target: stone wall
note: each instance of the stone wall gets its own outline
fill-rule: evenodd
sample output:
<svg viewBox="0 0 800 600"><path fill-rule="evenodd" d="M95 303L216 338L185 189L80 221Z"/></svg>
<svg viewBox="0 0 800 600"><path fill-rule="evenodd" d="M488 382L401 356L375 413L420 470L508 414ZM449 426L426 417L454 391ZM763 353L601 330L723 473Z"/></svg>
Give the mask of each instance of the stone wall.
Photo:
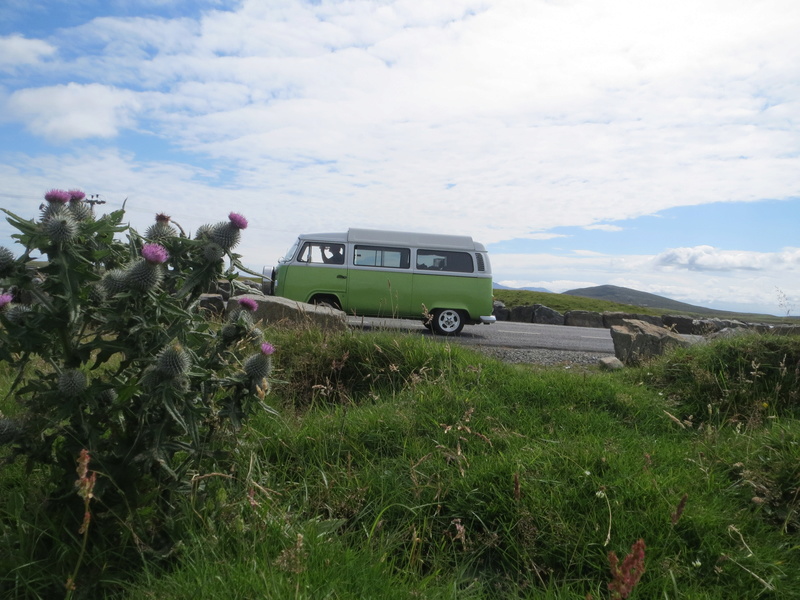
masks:
<svg viewBox="0 0 800 600"><path fill-rule="evenodd" d="M666 315L658 316L621 312L598 312L579 310L568 311L564 314L540 304L507 308L501 301L495 301L493 312L498 321L504 321L602 328L610 329L615 326L622 326L625 320L637 320L660 327L664 327L679 334L706 336L726 330L744 329L760 331L768 331L783 335L800 334L800 326L786 325L771 326L759 323L747 323L740 321L714 318L698 319L683 315Z"/></svg>

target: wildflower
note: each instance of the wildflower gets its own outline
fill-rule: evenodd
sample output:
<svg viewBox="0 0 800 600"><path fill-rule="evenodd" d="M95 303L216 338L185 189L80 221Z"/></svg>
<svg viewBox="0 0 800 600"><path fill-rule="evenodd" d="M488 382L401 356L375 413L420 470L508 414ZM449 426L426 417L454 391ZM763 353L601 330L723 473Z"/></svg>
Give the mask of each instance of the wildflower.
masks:
<svg viewBox="0 0 800 600"><path fill-rule="evenodd" d="M132 289L140 291L149 291L160 285L164 275L160 265L168 260L169 255L166 249L162 246L158 244L145 244L141 250L142 257L139 261L132 264L127 270L125 276L125 284Z"/></svg>
<svg viewBox="0 0 800 600"><path fill-rule="evenodd" d="M53 189L45 193L44 197L46 201L52 204L65 204L70 201L71 197L71 193L63 190Z"/></svg>
<svg viewBox="0 0 800 600"><path fill-rule="evenodd" d="M169 258L169 254L163 246L153 243L143 245L141 252L142 257L149 263L155 265L165 263Z"/></svg>
<svg viewBox="0 0 800 600"><path fill-rule="evenodd" d="M80 190L74 189L67 192L70 196L70 202L80 202L85 198L86 194Z"/></svg>
<svg viewBox="0 0 800 600"><path fill-rule="evenodd" d="M632 545L631 551L623 560L620 566L619 559L613 551L609 552L608 556L611 572L613 579L608 585L612 600L622 600L627 599L633 589L638 583L645 570L644 566L645 552L645 544L642 538Z"/></svg>
<svg viewBox="0 0 800 600"><path fill-rule="evenodd" d="M244 367L245 372L250 379L255 382L260 382L268 377L272 369L272 363L271 356L275 351L274 346L267 342L261 344L259 353L252 355L245 360Z"/></svg>
<svg viewBox="0 0 800 600"><path fill-rule="evenodd" d="M243 230L247 228L248 222L246 218L242 215L238 213L231 212L229 215L229 220L231 224L239 230Z"/></svg>
<svg viewBox="0 0 800 600"><path fill-rule="evenodd" d="M177 232L175 228L170 225L171 217L163 213L158 213L155 218L156 222L147 229L145 233L145 238L154 242L160 242L176 236Z"/></svg>
<svg viewBox="0 0 800 600"><path fill-rule="evenodd" d="M223 338L229 341L240 338L246 333L251 332L254 328L254 314L258 307L258 302L251 298L244 297L238 300L238 305L228 313L228 325L222 330Z"/></svg>
<svg viewBox="0 0 800 600"><path fill-rule="evenodd" d="M221 247L224 251L228 251L237 245L240 239L240 231L246 228L248 224L245 217L237 213L229 213L229 221L225 222L219 223L207 231L207 235L208 239ZM205 235L207 230L204 230Z"/></svg>
<svg viewBox="0 0 800 600"><path fill-rule="evenodd" d="M13 300L13 295L9 293L3 293L5 294L0 294L0 310L8 304L12 302Z"/></svg>
<svg viewBox="0 0 800 600"><path fill-rule="evenodd" d="M41 216L41 220L44 221L61 214L64 210L66 205L70 200L71 196L69 192L57 189L53 189L45 193L44 197L47 202L47 204L41 206L42 211Z"/></svg>
<svg viewBox="0 0 800 600"><path fill-rule="evenodd" d="M247 297L243 297L238 300L238 303L240 307L250 312L254 312L258 309L258 305L257 301L251 298Z"/></svg>

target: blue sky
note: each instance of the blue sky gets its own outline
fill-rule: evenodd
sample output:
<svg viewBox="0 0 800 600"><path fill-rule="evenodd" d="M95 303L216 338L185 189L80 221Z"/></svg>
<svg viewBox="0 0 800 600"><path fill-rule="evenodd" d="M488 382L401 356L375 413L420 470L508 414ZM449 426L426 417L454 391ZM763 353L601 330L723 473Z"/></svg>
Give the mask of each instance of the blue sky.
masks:
<svg viewBox="0 0 800 600"><path fill-rule="evenodd" d="M800 313L800 41L800 4L792 0L676 0L667 4L628 0L366 0L332 1L6 0L0 12L0 206L33 218L45 190L77 187L106 199L108 210L126 204L131 225L143 231L157 212L167 212L187 230L225 219L229 211L243 212L251 222L240 249L248 266L258 269L279 259L298 233L365 227L468 234L489 246L496 281L505 285L543 287L556 292L602 284L621 285L704 306L775 314ZM0 243L13 248L10 226L1 222Z"/></svg>

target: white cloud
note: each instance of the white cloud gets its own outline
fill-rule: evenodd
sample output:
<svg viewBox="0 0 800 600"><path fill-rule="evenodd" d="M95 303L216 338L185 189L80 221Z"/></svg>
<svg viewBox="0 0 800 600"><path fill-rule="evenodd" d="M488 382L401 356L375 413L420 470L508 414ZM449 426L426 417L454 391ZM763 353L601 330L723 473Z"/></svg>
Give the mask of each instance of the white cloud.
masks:
<svg viewBox="0 0 800 600"><path fill-rule="evenodd" d="M71 84L19 90L11 94L7 101L6 108L9 113L24 122L29 130L37 135L59 142L95 137L106 138L115 136L121 127L131 126L133 114L140 104L132 91L117 89L99 84Z"/></svg>
<svg viewBox="0 0 800 600"><path fill-rule="evenodd" d="M607 224L597 224L591 225L584 227L584 229L589 230L595 230L609 232L616 232L623 231L623 228L619 226Z"/></svg>
<svg viewBox="0 0 800 600"><path fill-rule="evenodd" d="M0 69L9 70L22 65L34 65L40 62L46 58L54 55L58 51L55 47L45 41L33 39L28 39L18 34L7 36L0 36Z"/></svg>
<svg viewBox="0 0 800 600"><path fill-rule="evenodd" d="M783 269L788 270L800 269L800 248L786 248L780 252L772 253L740 251L723 250L710 246L705 245L701 246L669 249L655 257L654 263L658 268L684 269L695 271L762 271Z"/></svg>

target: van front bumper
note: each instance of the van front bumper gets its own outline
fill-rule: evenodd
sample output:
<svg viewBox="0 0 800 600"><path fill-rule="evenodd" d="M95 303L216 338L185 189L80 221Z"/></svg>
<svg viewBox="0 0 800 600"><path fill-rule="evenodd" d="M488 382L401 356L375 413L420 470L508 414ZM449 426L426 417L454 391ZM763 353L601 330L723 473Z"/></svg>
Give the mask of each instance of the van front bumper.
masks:
<svg viewBox="0 0 800 600"><path fill-rule="evenodd" d="M483 324L490 324L494 323L498 319L493 315L489 315L491 316L480 316L480 322Z"/></svg>

